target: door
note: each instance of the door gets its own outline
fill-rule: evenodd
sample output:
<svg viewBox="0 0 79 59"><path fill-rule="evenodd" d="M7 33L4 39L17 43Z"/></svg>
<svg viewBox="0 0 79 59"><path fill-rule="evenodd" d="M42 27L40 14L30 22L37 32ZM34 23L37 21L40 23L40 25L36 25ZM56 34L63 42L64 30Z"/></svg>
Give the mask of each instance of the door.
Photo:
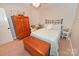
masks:
<svg viewBox="0 0 79 59"><path fill-rule="evenodd" d="M2 8L0 8L0 45L7 43L13 40L12 35L10 29L10 28L6 15L5 10Z"/></svg>

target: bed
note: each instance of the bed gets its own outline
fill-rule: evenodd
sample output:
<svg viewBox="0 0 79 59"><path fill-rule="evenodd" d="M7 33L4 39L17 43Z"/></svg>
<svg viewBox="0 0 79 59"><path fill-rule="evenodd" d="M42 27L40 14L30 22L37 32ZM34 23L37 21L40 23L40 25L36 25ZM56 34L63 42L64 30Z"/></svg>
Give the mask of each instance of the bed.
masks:
<svg viewBox="0 0 79 59"><path fill-rule="evenodd" d="M46 20L46 24L52 23L54 23L54 25L51 24L47 26L48 25L46 25L47 27L37 30L33 32L31 32L31 36L38 38L41 40L45 41L51 44L50 52L50 56L56 56L60 53L58 53L59 46L58 45L58 40L60 39L62 28L61 30L62 26L61 24L63 24L61 22L57 20L53 21Z"/></svg>

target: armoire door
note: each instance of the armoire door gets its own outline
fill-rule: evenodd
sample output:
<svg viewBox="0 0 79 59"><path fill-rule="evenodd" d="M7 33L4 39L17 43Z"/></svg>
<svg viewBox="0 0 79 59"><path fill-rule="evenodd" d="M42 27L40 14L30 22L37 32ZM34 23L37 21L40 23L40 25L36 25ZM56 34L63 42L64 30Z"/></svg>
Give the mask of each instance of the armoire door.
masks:
<svg viewBox="0 0 79 59"><path fill-rule="evenodd" d="M20 39L23 37L23 32L22 28L23 26L22 22L23 20L21 16L13 16L13 23L16 35L17 38Z"/></svg>
<svg viewBox="0 0 79 59"><path fill-rule="evenodd" d="M12 21L13 20L14 29L15 29L16 36L18 39L22 39L30 35L29 33L30 31L29 21L29 17L25 16L13 16L12 19L13 17Z"/></svg>
<svg viewBox="0 0 79 59"><path fill-rule="evenodd" d="M23 32L25 37L29 36L30 34L30 26L29 21L29 17L23 17Z"/></svg>

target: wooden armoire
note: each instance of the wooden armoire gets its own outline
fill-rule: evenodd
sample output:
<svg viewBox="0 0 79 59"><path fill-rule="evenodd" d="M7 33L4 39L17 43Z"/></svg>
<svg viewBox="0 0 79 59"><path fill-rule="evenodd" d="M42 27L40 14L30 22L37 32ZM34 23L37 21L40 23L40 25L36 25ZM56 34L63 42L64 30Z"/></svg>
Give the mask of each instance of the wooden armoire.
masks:
<svg viewBox="0 0 79 59"><path fill-rule="evenodd" d="M30 30L29 17L27 16L20 15L16 16L12 16L13 26L14 24L14 28L16 35L17 40L18 39L22 39L28 36L30 36Z"/></svg>

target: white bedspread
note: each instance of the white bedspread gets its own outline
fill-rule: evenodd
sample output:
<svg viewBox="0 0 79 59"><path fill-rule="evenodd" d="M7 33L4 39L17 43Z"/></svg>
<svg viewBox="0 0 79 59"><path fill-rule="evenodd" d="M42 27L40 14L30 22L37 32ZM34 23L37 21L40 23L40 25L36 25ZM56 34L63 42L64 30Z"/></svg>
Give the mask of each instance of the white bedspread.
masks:
<svg viewBox="0 0 79 59"><path fill-rule="evenodd" d="M31 33L31 36L38 38L41 40L45 41L51 44L50 55L53 56L54 54L54 56L58 55L58 39L60 38L61 30L57 30L47 29L40 29Z"/></svg>

